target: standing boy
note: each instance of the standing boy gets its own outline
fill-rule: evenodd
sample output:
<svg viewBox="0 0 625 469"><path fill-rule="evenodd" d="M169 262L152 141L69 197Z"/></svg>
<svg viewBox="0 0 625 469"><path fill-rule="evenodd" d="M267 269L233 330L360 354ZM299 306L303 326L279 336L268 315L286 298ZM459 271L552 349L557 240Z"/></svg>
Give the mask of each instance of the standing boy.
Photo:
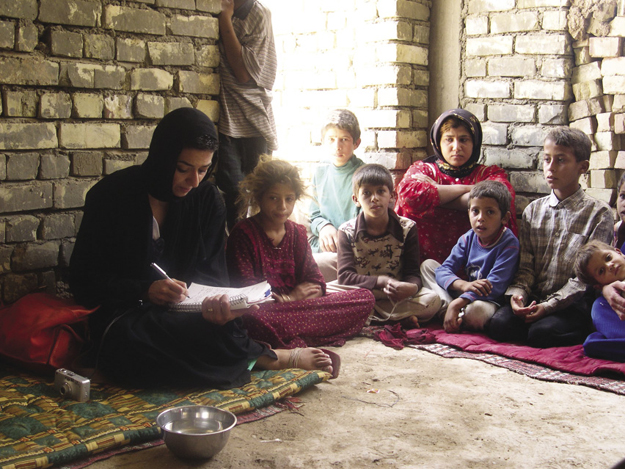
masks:
<svg viewBox="0 0 625 469"><path fill-rule="evenodd" d="M235 202L238 195L238 185L245 175L250 173L257 165L261 154L270 153L277 148L276 130L271 103L272 99L271 92L276 77L277 65L270 11L257 0L221 0L222 11L219 15L220 39L219 43L221 84L219 101L220 107L218 165L216 175L216 183L223 192L226 204L228 227L232 228L236 220L238 211Z"/></svg>
<svg viewBox="0 0 625 469"><path fill-rule="evenodd" d="M391 201L394 197L393 180L389 170L379 164L367 164L355 171L353 178L353 203L362 210L358 217L342 224L339 229L338 264L338 283L373 290L376 300L373 321L397 321L407 319L410 326L414 327L431 319L439 309L441 304L440 298L432 291L421 287L418 235L415 222L407 218L399 217L390 207Z"/></svg>
<svg viewBox="0 0 625 469"><path fill-rule="evenodd" d="M460 332L461 323L464 329L481 331L503 301L503 296L517 270L519 253L519 242L514 233L505 226L511 217L510 209L511 195L506 186L498 181L485 180L474 185L469 194L469 217L472 228L460 238L442 265L432 259L425 260L421 266L421 273L424 285L437 293L442 301L442 310L446 311L444 321L444 329L449 333Z"/></svg>
<svg viewBox="0 0 625 469"><path fill-rule="evenodd" d="M549 131L544 144L543 171L547 183L552 190L551 194L530 203L524 211L520 228L520 259L519 270L506 294L510 296L510 304L499 309L492 318L488 326L488 334L498 341L526 341L529 345L537 347L567 346L581 343L588 333L590 320L588 298L583 298L587 286L574 276L574 261L577 251L593 238L610 244L613 235L613 218L608 205L585 194L579 184L579 178L588 170L591 145L589 138L581 131L564 127Z"/></svg>
<svg viewBox="0 0 625 469"><path fill-rule="evenodd" d="M352 201L352 177L355 171L365 163L353 154L361 142L361 132L357 118L351 111L338 109L331 112L322 130L322 142L330 159L316 167L312 179L312 199L309 209L311 235L309 241L316 261L327 282L336 279L338 238L338 227L343 223L357 216L360 210Z"/></svg>

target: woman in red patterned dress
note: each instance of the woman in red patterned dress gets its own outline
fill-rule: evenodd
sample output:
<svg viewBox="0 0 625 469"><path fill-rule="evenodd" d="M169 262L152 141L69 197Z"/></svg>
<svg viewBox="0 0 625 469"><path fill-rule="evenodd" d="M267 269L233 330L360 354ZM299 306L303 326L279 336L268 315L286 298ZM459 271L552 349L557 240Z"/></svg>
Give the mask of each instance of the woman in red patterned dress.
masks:
<svg viewBox="0 0 625 469"><path fill-rule="evenodd" d="M251 206L259 209L259 213L238 223L231 232L227 244L228 271L232 286L243 287L267 280L271 286L275 302L261 304L258 310L246 314L241 317L250 337L268 343L274 347L288 348L327 345L343 345L346 339L358 333L365 324L373 310L375 299L369 290L361 289L345 292L326 294L324 279L313 258L305 227L289 220L296 201L303 195L303 186L297 168L285 161L274 160L262 163L240 184L244 207Z"/></svg>
<svg viewBox="0 0 625 469"><path fill-rule="evenodd" d="M461 235L471 229L468 214L468 196L473 185L484 180L493 180L501 182L507 187L512 196L510 211L513 215L507 226L517 235L514 189L510 183L504 170L495 165L489 166L478 164L482 140L482 130L478 119L470 112L460 109L453 109L440 115L430 130L430 140L435 154L423 161L418 161L410 167L398 185L398 197L395 208L397 214L416 220L418 227L421 252L421 260L432 258L440 263L444 262Z"/></svg>

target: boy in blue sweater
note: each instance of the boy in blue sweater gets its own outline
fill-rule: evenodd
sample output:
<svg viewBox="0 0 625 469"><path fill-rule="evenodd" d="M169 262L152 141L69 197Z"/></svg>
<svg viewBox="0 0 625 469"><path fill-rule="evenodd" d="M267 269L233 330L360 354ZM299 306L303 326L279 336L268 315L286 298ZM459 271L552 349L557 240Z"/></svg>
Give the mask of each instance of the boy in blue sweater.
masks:
<svg viewBox="0 0 625 469"><path fill-rule="evenodd" d="M442 265L430 258L421 264L421 274L424 286L438 293L442 301L441 313L445 311L444 326L447 333L458 333L462 324L463 329L481 331L503 301L503 296L517 270L519 254L519 242L515 235L505 226L511 216L509 209L511 194L501 182L486 180L475 185L469 193L469 216L472 229L460 238L449 256Z"/></svg>

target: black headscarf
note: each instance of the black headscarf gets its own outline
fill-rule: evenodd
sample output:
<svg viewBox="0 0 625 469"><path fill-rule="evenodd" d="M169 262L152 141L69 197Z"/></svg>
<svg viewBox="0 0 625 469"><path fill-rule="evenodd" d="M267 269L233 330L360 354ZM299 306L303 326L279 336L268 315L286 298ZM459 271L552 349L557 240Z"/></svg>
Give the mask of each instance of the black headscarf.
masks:
<svg viewBox="0 0 625 469"><path fill-rule="evenodd" d="M474 170L478 163L482 141L482 131L480 123L476 116L468 111L461 109L452 109L441 114L434 123L430 131L430 141L435 154L427 159L426 162L432 162L438 165L441 172L452 177L459 178L467 176ZM444 158L440 146L441 135L439 135L441 126L448 118L453 116L464 122L470 130L473 138L473 149L472 154L467 162L460 167L456 167L449 164Z"/></svg>
<svg viewBox="0 0 625 469"><path fill-rule="evenodd" d="M176 199L172 191L172 185L178 157L184 148L196 148L198 138L202 137L206 140L213 138L216 142L218 138L215 126L211 120L202 112L193 108L179 108L167 114L160 122L154 131L150 145L148 156L142 167L147 182L149 194L161 201L168 202Z"/></svg>

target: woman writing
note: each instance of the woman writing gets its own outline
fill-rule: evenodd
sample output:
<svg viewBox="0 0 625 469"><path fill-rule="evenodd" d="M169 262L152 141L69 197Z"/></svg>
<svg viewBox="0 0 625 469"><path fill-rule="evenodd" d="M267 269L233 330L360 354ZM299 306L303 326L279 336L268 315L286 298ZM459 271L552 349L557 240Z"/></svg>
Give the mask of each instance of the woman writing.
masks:
<svg viewBox="0 0 625 469"><path fill-rule="evenodd" d="M470 112L460 109L453 109L440 115L430 130L430 140L435 154L423 161L418 161L409 168L398 186L398 197L395 209L398 214L415 220L419 228L419 240L422 260L432 258L440 263L444 262L461 235L471 229L468 214L468 197L473 185L484 180L493 180L501 182L507 187L513 197L510 210L512 216L508 225L516 235L517 231L514 201L515 193L504 170L496 166L487 166L478 164L482 140L482 130L478 119Z"/></svg>
<svg viewBox="0 0 625 469"><path fill-rule="evenodd" d="M71 260L70 285L77 302L90 307L101 306L89 318L90 329L96 346L98 369L114 380L134 386L177 385L207 386L225 388L240 386L250 380L249 368L279 369L291 366L332 371L330 356L317 349L306 349L295 357L287 350L273 350L250 339L229 307L227 296L205 298L201 313L169 313L167 305L182 301L186 295L187 281L220 286L225 284L225 210L223 201L214 185L204 180L210 172L214 152L217 147L217 131L209 118L196 109L182 108L167 114L154 131L147 159L143 164L118 171L98 182L87 194L84 215ZM163 279L149 266L154 262L161 266L174 280Z"/></svg>

